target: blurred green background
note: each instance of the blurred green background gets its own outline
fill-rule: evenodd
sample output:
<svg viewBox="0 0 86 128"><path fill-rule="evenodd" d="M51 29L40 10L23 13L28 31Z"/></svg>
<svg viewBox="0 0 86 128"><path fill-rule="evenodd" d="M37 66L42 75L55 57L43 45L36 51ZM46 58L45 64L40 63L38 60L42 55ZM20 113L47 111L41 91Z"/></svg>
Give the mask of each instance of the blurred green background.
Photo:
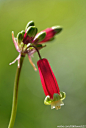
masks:
<svg viewBox="0 0 86 128"><path fill-rule="evenodd" d="M59 110L51 110L50 106L46 106L43 102L45 97L39 76L39 73L34 71L28 60L28 58L26 55L22 69L19 86L18 103L17 115L16 118L14 128L55 128L60 125L66 126L67 125L86 125L86 0L4 0L0 0L0 128L7 128L10 117L12 102L14 80L17 66L17 62L9 67L9 63L13 61L18 55L18 53L15 48L12 39L11 35L11 31L14 31L15 37L18 32L24 29L29 20L33 20L36 26L40 31L48 27L59 25L63 26L63 31L58 35L57 35L55 40L49 43L47 43L47 47L40 51L42 56L48 59L55 74L59 84L61 91L65 91L67 96L64 102L65 105ZM38 56L36 52L34 55L33 61L37 67Z"/></svg>

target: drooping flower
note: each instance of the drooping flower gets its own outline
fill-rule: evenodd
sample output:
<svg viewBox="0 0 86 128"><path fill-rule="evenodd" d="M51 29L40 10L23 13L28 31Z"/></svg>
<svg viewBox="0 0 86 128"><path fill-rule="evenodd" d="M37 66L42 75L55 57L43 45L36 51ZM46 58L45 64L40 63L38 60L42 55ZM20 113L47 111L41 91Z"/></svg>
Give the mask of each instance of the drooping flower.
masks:
<svg viewBox="0 0 86 128"><path fill-rule="evenodd" d="M63 105L65 104L61 101L65 98L66 95L65 92L60 92L60 91L57 81L53 72L47 59L43 58L45 59L40 59L37 63L39 71L40 77L44 92L46 96L46 99L45 97L44 103L47 105L51 105L51 109L56 108L57 110L61 108L62 104Z"/></svg>
<svg viewBox="0 0 86 128"><path fill-rule="evenodd" d="M33 21L31 21L29 22L28 23L25 28L25 30L23 30L17 34L17 38L14 37L14 33L12 30L12 36L13 42L17 51L19 52L19 56L11 63L10 64L10 65L14 63L18 60L18 67L20 67L20 60L21 56L25 56L27 53L30 62L35 70L36 70L36 68L33 62L32 61L31 57L36 51L41 49L47 45L42 45L42 43L49 41L56 35L54 34L58 34L62 29L62 28L57 26L55 27L48 28L44 30L39 33L37 33L38 30L35 26Z"/></svg>

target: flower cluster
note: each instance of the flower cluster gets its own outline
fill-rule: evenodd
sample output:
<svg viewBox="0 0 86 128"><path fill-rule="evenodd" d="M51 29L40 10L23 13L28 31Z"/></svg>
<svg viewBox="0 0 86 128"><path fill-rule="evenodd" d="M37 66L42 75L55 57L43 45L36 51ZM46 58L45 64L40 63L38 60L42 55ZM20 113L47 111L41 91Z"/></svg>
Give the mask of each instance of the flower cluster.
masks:
<svg viewBox="0 0 86 128"><path fill-rule="evenodd" d="M12 30L12 36L13 42L17 51L19 52L19 56L11 63L10 64L10 65L14 63L18 60L18 67L20 67L20 60L21 56L25 56L27 53L30 62L35 70L36 70L36 68L31 59L31 57L36 51L41 49L47 45L41 45L44 43L53 39L55 35L59 33L60 31L61 33L62 28L60 26L56 26L49 28L46 29L38 33L37 32L38 30L36 26L35 26L33 21L32 21L28 22L28 23L25 28L25 30L22 30L22 31L18 33L16 38L14 37L14 33Z"/></svg>
<svg viewBox="0 0 86 128"><path fill-rule="evenodd" d="M46 29L38 33L37 34L38 29L35 26L33 21L31 21L26 25L25 30L23 30L17 34L17 38L14 37L14 32L12 32L12 38L16 49L19 53L19 56L11 63L10 64L10 65L14 63L18 60L18 68L20 68L20 62L21 56L25 56L27 53L30 62L35 70L37 70L34 64L31 59L31 57L35 52L39 52L38 53L40 59L37 63L39 71L40 77L44 92L46 96L45 100L44 101L45 104L47 105L51 105L51 109L56 108L56 109L60 109L61 106L65 104L61 101L65 98L66 94L64 92L60 92L60 91L57 81L53 72L47 59L44 58L42 59L40 54L39 51L41 49L47 45L44 45L44 43L50 41L54 39L54 36L60 32L61 32L62 28L60 26L56 26L49 28Z"/></svg>

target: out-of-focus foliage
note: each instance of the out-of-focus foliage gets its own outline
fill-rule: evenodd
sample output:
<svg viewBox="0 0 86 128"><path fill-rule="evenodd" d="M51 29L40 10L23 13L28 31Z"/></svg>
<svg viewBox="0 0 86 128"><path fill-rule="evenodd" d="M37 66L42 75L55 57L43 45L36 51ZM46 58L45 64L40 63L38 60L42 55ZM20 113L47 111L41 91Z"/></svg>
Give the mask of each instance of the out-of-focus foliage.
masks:
<svg viewBox="0 0 86 128"><path fill-rule="evenodd" d="M0 128L7 128L10 117L11 110L14 81L15 74L17 65L17 62L13 65L9 66L9 63L15 59L19 55L15 49L13 42L12 43L11 31L14 31L15 37L18 32L24 29L29 20L34 20L35 24L40 31L44 29L55 25L59 25L63 26L63 30L60 34L56 36L56 39L47 44L47 47L41 50L41 56L48 59L55 74L60 87L60 91L65 91L67 95L66 99L64 101L65 105L58 111L54 110L51 110L49 106L44 105L43 102L45 97L40 80L38 71L35 72L29 62L27 57L25 57L20 79L17 114L15 122L14 128L55 128L59 125L86 125L86 1L84 0L3 0L5 1L0 0ZM35 52L33 60L36 65L38 57Z"/></svg>

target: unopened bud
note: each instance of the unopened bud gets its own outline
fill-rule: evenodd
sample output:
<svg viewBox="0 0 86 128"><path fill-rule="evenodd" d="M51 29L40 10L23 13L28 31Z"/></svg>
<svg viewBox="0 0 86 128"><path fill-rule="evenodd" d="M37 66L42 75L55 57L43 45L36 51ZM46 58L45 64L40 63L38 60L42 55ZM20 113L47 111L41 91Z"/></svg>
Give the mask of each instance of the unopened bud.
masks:
<svg viewBox="0 0 86 128"><path fill-rule="evenodd" d="M19 44L20 43L23 41L24 35L25 34L24 30L20 32L17 34L17 38Z"/></svg>
<svg viewBox="0 0 86 128"><path fill-rule="evenodd" d="M33 37L34 38L37 33L37 28L35 26L31 26L27 28L26 33L29 37Z"/></svg>
<svg viewBox="0 0 86 128"><path fill-rule="evenodd" d="M45 37L46 36L46 32L41 32L37 34L34 39L34 44L41 42Z"/></svg>
<svg viewBox="0 0 86 128"><path fill-rule="evenodd" d="M52 29L54 30L55 34L60 33L62 31L62 27L58 26L53 26Z"/></svg>
<svg viewBox="0 0 86 128"><path fill-rule="evenodd" d="M34 22L32 21L31 21L27 23L25 30L30 26L34 26Z"/></svg>

